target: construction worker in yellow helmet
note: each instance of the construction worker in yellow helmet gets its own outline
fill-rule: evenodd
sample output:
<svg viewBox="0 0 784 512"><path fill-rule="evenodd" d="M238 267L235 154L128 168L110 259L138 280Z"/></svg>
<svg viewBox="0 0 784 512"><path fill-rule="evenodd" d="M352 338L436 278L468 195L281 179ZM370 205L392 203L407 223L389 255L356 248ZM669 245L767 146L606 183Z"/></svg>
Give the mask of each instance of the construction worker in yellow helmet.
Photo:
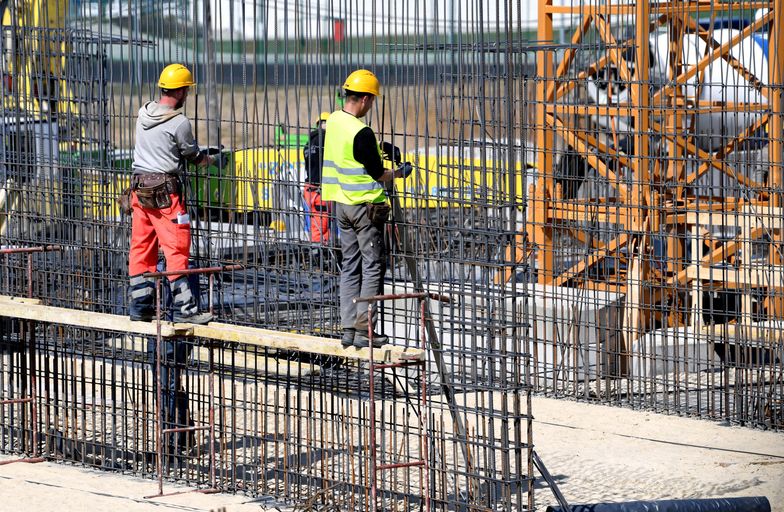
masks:
<svg viewBox="0 0 784 512"><path fill-rule="evenodd" d="M130 318L136 321L151 321L155 315L155 280L143 274L156 271L159 247L163 250L168 271L187 270L190 253L190 219L184 197L184 174L187 163L205 166L217 163L224 165L222 155L211 156L200 149L193 135L191 123L182 110L190 89L195 83L190 70L182 64L170 64L162 70L158 83L161 93L160 100L148 102L141 107L138 114L131 183L132 230L129 260L130 290ZM198 292L191 291L186 275L174 275L169 278L173 302L173 322L207 323L213 318L209 313L198 313Z"/></svg>
<svg viewBox="0 0 784 512"><path fill-rule="evenodd" d="M412 170L411 164L402 164L396 169L385 169L382 160L382 150L373 131L362 120L373 106L376 97L380 95L379 79L369 70L360 69L350 74L344 82L345 102L343 109L332 113L327 124L322 177L322 196L324 200L336 202L335 213L340 231L341 250L343 255L340 282L340 304L343 333L342 346L369 347L371 333L374 345L379 347L388 342L388 337L376 332L377 312L374 304L369 315L367 303L353 303L354 298L382 294L387 255L384 237L384 225L389 215L390 207L384 186L395 178L408 176ZM399 162L399 150L386 144L383 151L389 159Z"/></svg>
<svg viewBox="0 0 784 512"><path fill-rule="evenodd" d="M311 242L321 245L326 245L329 239L330 204L322 200L321 188L322 168L325 132L326 126L330 113L325 111L320 113L314 123L314 127L309 134L308 141L302 150L306 173L303 195L309 211L310 232ZM320 247L313 251L314 258L321 260L322 251Z"/></svg>
<svg viewBox="0 0 784 512"><path fill-rule="evenodd" d="M328 119L330 115L330 112L324 111L319 114L319 116L315 119L314 124L314 128L320 128L318 127L324 128L325 124Z"/></svg>
<svg viewBox="0 0 784 512"><path fill-rule="evenodd" d="M167 272L188 269L191 241L190 220L185 195L185 174L187 162L202 166L217 164L223 167L226 159L219 153L214 156L202 151L194 138L190 121L182 111L190 89L195 83L192 73L183 64L170 64L163 69L158 80L160 99L146 103L138 112L131 183L132 231L129 259L130 291L130 316L132 320L149 321L155 317L155 279L144 275L157 269L159 247L164 252ZM191 345L175 338L161 343L162 363L160 379L163 399L161 410L164 430L191 424L186 391L182 387L180 374L189 357ZM161 313L173 321L203 324L213 320L210 313L199 312L198 280L189 281L187 275L171 275L168 280L172 308L171 317L165 310ZM165 451L179 457L197 445L194 432L171 432L164 436ZM157 344L148 343L149 361L156 361Z"/></svg>

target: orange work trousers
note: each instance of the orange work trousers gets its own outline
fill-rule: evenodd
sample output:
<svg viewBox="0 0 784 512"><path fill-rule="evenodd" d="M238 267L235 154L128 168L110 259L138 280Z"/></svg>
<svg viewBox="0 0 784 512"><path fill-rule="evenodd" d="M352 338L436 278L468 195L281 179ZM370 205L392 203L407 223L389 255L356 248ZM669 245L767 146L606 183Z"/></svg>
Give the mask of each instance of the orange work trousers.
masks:
<svg viewBox="0 0 784 512"><path fill-rule="evenodd" d="M188 218L183 216L187 214L187 210L179 195L171 194L171 207L162 209L150 209L142 207L139 203L136 193L132 192L131 196L132 216L132 229L129 259L129 275L133 276L148 272L156 271L159 248L163 251L166 261L166 271L187 270L191 246L190 225ZM168 278L173 281L180 275L173 275Z"/></svg>
<svg viewBox="0 0 784 512"><path fill-rule="evenodd" d="M320 188L313 185L305 185L304 192L304 197L310 213L310 233L312 242L326 244L329 238L329 203L322 200Z"/></svg>

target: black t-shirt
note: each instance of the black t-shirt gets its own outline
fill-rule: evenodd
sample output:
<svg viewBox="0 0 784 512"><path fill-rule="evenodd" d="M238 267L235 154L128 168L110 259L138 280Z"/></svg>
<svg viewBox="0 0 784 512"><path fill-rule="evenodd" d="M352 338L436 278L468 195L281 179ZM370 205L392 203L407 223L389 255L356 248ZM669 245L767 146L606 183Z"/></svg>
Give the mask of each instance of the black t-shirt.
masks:
<svg viewBox="0 0 784 512"><path fill-rule="evenodd" d="M315 185L320 185L322 172L325 130L319 128L311 131L309 137L307 144L303 148L303 158L307 174L306 178L306 182Z"/></svg>
<svg viewBox="0 0 784 512"><path fill-rule="evenodd" d="M354 158L363 165L368 173L373 179L377 180L383 175L384 171L383 165L375 136L371 128L365 127L358 132L354 139L353 152Z"/></svg>

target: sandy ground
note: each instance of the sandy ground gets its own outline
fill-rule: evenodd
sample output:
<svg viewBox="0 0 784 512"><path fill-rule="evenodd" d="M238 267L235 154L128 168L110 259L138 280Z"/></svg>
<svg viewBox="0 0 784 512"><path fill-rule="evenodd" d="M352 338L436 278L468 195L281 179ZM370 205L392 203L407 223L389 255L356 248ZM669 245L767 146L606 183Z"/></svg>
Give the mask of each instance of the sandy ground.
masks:
<svg viewBox="0 0 784 512"><path fill-rule="evenodd" d="M617 501L745 496L768 496L774 511L784 511L784 434L730 426L706 421L617 408L541 398L534 398L532 410L536 419L533 428L536 449L550 472L555 476L564 495L572 504ZM536 495L538 503L552 503L552 495L547 488L539 488Z"/></svg>
<svg viewBox="0 0 784 512"><path fill-rule="evenodd" d="M571 503L591 503L609 501L765 495L770 499L774 511L784 511L784 434L728 426L717 423L609 407L535 397L532 404L535 416L534 437L537 451ZM0 465L0 511L137 511L141 512L166 510L231 512L293 510L270 501L238 495L204 495L193 493L154 499L144 499L158 489L154 481L51 463ZM536 500L540 510L554 501L549 490L540 483L537 487ZM164 492L185 490L168 483Z"/></svg>

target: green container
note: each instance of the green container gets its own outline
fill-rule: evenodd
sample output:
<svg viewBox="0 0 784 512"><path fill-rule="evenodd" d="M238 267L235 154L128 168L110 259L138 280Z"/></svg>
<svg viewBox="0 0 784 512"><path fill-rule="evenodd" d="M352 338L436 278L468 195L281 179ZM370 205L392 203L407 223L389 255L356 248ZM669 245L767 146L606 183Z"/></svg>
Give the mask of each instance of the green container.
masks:
<svg viewBox="0 0 784 512"><path fill-rule="evenodd" d="M201 208L228 208L231 203L233 186L232 181L234 165L233 153L226 151L221 151L227 160L227 165L222 169L213 165L206 167L189 166L191 203Z"/></svg>

